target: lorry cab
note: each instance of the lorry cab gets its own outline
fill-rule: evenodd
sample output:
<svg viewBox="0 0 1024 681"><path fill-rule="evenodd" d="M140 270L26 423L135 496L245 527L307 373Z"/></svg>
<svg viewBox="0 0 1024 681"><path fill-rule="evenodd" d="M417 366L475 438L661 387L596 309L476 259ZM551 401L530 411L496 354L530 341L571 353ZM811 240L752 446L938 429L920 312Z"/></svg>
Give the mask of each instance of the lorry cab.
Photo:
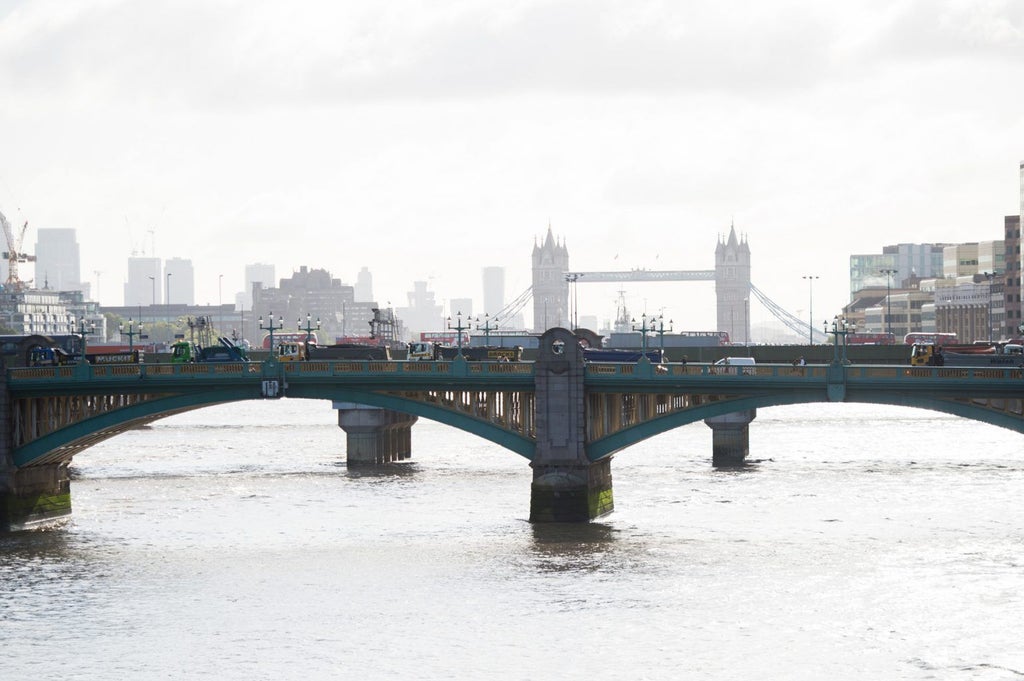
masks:
<svg viewBox="0 0 1024 681"><path fill-rule="evenodd" d="M300 361L306 359L305 344L303 343L289 341L276 344L276 358L280 361Z"/></svg>

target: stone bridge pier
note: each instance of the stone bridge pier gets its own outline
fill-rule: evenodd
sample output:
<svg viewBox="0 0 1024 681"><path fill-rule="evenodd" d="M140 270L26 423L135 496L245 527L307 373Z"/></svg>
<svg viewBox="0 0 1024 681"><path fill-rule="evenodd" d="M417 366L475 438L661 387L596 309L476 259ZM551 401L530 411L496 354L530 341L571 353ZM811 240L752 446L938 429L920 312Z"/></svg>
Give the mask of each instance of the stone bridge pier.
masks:
<svg viewBox="0 0 1024 681"><path fill-rule="evenodd" d="M411 456L411 427L418 420L416 416L381 408L348 402L334 402L332 407L338 411L338 424L346 432L347 465L381 465L405 460Z"/></svg>
<svg viewBox="0 0 1024 681"><path fill-rule="evenodd" d="M13 442L10 397L7 387L6 368L0 359L0 532L18 531L37 528L62 519L71 514L70 481L67 462L62 462L18 468L13 465Z"/></svg>
<svg viewBox="0 0 1024 681"><path fill-rule="evenodd" d="M756 416L756 409L749 409L705 419L705 424L712 428L712 466L717 467L734 467L743 465L749 453L749 425Z"/></svg>
<svg viewBox="0 0 1024 681"><path fill-rule="evenodd" d="M530 522L585 522L610 512L614 509L610 457L595 463L589 461L585 449L584 361L577 339L568 329L554 328L544 333L540 340L535 368L537 444L532 465L533 470Z"/></svg>

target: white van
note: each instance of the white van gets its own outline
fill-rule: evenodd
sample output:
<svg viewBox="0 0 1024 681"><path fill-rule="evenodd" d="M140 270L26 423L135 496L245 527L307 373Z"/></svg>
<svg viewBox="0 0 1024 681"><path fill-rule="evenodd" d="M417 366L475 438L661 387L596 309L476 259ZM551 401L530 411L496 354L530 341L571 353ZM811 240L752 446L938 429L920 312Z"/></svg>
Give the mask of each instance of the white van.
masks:
<svg viewBox="0 0 1024 681"><path fill-rule="evenodd" d="M746 368L738 368L734 370L723 369L722 367L749 367L756 364L754 357L725 357L714 362L714 367L713 372L723 374L730 373L752 375L756 372L752 369Z"/></svg>

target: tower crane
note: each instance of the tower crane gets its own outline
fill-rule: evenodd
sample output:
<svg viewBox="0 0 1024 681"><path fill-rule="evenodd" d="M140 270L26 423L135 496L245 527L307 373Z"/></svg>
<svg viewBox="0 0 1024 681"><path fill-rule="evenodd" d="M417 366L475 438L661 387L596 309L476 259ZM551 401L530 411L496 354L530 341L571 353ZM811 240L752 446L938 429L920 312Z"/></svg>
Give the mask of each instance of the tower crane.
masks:
<svg viewBox="0 0 1024 681"><path fill-rule="evenodd" d="M7 259L9 268L6 286L10 288L19 289L24 285L18 277L18 263L32 262L36 260L36 256L25 254L20 250L28 224L27 220L16 237L9 222L4 215L0 212L0 224L3 230L7 245L7 251L2 254L3 258Z"/></svg>

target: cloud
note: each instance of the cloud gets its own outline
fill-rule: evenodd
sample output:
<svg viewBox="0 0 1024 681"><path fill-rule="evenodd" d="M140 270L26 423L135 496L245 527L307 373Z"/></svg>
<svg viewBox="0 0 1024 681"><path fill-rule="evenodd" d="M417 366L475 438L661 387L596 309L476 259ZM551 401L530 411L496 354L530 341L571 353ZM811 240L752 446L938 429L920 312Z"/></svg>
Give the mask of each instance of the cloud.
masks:
<svg viewBox="0 0 1024 681"><path fill-rule="evenodd" d="M748 92L805 86L822 77L834 28L812 8L795 3L765 7L697 1L681 7L654 1L640 2L565 0L515 3L495 10L488 4L458 1L426 8L416 1L352 5L348 3L306 3L286 7L270 2L159 0L93 0L74 3L44 1L21 4L0 20L0 84L23 95L55 96L86 104L151 102L160 106L223 107L280 106L388 98L426 99L523 93L651 93L721 89Z"/></svg>

